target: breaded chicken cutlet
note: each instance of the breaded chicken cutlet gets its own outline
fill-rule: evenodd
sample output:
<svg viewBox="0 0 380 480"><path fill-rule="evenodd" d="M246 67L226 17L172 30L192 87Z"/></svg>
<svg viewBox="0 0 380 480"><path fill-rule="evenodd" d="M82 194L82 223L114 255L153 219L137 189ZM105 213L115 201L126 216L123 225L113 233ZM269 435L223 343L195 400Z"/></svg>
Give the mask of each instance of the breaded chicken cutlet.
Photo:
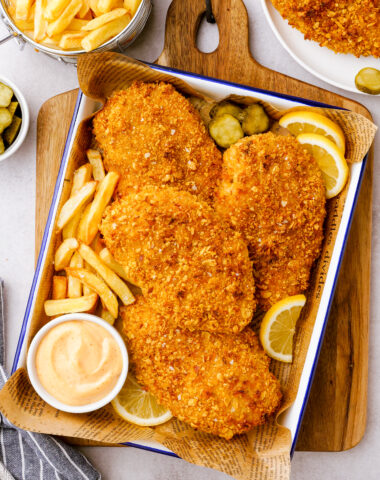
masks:
<svg viewBox="0 0 380 480"><path fill-rule="evenodd" d="M169 329L167 319L152 310L143 297L139 296L135 304L121 309L124 333L126 334L129 354L139 383L155 396L160 404L168 408L174 416L200 430L228 439L234 435L244 433L261 424L278 409L282 397L279 382L269 370L270 360L261 348L257 337L249 327L236 335L201 332L188 332L180 328Z"/></svg>
<svg viewBox="0 0 380 480"><path fill-rule="evenodd" d="M339 53L351 53L357 56L371 56L380 57L380 5L378 0L271 0L284 19L288 20L289 24L302 32L307 40L313 40Z"/></svg>
<svg viewBox="0 0 380 480"><path fill-rule="evenodd" d="M174 186L196 195L208 202L212 201L215 187L220 177L222 158L220 152L210 137L198 113L188 100L170 84L162 82L158 83L135 82L126 90L116 92L106 103L103 109L95 115L93 122L93 131L99 146L103 153L105 167L120 174L121 178L117 190L120 195L136 192L140 187L148 185L163 186Z"/></svg>
<svg viewBox="0 0 380 480"><path fill-rule="evenodd" d="M196 329L229 333L238 333L250 322L255 308L253 275L247 247L241 236L219 217L209 205L188 193L172 188L145 187L141 192L120 198L110 205L106 211L100 228L107 247L118 262L124 266L132 282L139 286L150 305L164 316L173 327L180 326L189 330Z"/></svg>
<svg viewBox="0 0 380 480"><path fill-rule="evenodd" d="M237 231L241 232L248 245L253 265L258 303L262 309L268 310L270 306L285 297L303 292L308 286L311 266L320 253L323 236L323 224L325 216L325 189L321 173L316 161L297 141L294 137L275 136L273 132L244 138L224 152L222 180L216 197L215 208Z"/></svg>

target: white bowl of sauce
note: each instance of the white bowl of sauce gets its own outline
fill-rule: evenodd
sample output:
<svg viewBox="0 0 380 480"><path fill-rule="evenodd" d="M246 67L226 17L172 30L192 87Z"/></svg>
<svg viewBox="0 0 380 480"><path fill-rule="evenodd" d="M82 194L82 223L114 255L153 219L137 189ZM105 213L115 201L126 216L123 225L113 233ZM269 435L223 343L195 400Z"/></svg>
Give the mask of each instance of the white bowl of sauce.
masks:
<svg viewBox="0 0 380 480"><path fill-rule="evenodd" d="M93 411L102 407L114 399L123 386L127 376L129 363L127 350L124 342L117 330L102 319L93 315L81 313L62 315L51 321L38 331L29 348L27 359L27 368L30 380L35 390L48 404L62 411L74 413L83 413Z"/></svg>

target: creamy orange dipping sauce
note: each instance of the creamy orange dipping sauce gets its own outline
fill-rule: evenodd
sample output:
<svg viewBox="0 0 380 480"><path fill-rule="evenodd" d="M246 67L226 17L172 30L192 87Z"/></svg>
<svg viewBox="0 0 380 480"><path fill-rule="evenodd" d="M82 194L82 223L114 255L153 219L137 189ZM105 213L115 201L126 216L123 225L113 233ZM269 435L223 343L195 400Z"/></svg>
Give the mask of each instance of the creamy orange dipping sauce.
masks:
<svg viewBox="0 0 380 480"><path fill-rule="evenodd" d="M114 337L104 328L92 322L79 320L81 321L69 321L59 324L51 329L42 339L36 353L36 371L42 386L56 399L67 405L78 406L89 404L102 399L114 388L122 371L123 363L121 351Z"/></svg>

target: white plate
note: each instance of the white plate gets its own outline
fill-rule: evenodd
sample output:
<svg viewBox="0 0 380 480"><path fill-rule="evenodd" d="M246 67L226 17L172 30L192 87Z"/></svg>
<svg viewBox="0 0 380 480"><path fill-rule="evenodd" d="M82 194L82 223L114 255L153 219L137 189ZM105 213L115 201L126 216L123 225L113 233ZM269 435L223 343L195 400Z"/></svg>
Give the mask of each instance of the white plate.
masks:
<svg viewBox="0 0 380 480"><path fill-rule="evenodd" d="M281 417L280 422L290 430L292 435L292 453L294 450L299 429L312 383L314 372L316 367L341 262L354 210L360 187L362 176L365 169L366 158L361 162L350 164L349 185L341 222L339 227L335 244L312 335L295 402ZM47 248L51 239L58 205L62 191L69 156L77 129L81 121L99 108L99 104L93 100L86 97L80 91L67 139L63 156L45 229L36 269L28 301L12 368L12 374L18 368L25 365L28 333L38 291L41 286L43 266L46 261ZM191 86L208 96L219 99L232 94L257 98L272 104L281 110L303 105L329 107L327 105L312 101L235 84L163 67L151 65L155 69L178 77L184 80ZM156 442L143 442L139 443L128 443L128 445L174 456L176 455Z"/></svg>
<svg viewBox="0 0 380 480"><path fill-rule="evenodd" d="M358 90L355 85L355 76L362 68L369 67L380 69L380 60L373 57L360 57L358 58L351 54L338 54L334 52L326 47L320 47L318 43L310 40L305 40L303 34L289 25L287 21L283 19L279 12L273 6L270 0L261 0L265 16L273 31L279 41L288 52L301 66L314 75L324 81L336 87L356 93L366 94Z"/></svg>

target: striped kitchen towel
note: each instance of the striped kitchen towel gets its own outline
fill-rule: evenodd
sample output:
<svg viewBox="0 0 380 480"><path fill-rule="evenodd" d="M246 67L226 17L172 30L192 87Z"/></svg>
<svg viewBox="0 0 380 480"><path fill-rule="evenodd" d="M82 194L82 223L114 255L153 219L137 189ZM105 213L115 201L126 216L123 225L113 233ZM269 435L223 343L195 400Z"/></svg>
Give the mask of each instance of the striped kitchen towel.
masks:
<svg viewBox="0 0 380 480"><path fill-rule="evenodd" d="M67 445L60 440L48 435L34 433L22 430L14 426L4 417L0 413L0 480L100 480L101 476L81 453L74 448ZM5 360L4 326L3 282L0 278L0 389L4 386L7 376L3 367Z"/></svg>

